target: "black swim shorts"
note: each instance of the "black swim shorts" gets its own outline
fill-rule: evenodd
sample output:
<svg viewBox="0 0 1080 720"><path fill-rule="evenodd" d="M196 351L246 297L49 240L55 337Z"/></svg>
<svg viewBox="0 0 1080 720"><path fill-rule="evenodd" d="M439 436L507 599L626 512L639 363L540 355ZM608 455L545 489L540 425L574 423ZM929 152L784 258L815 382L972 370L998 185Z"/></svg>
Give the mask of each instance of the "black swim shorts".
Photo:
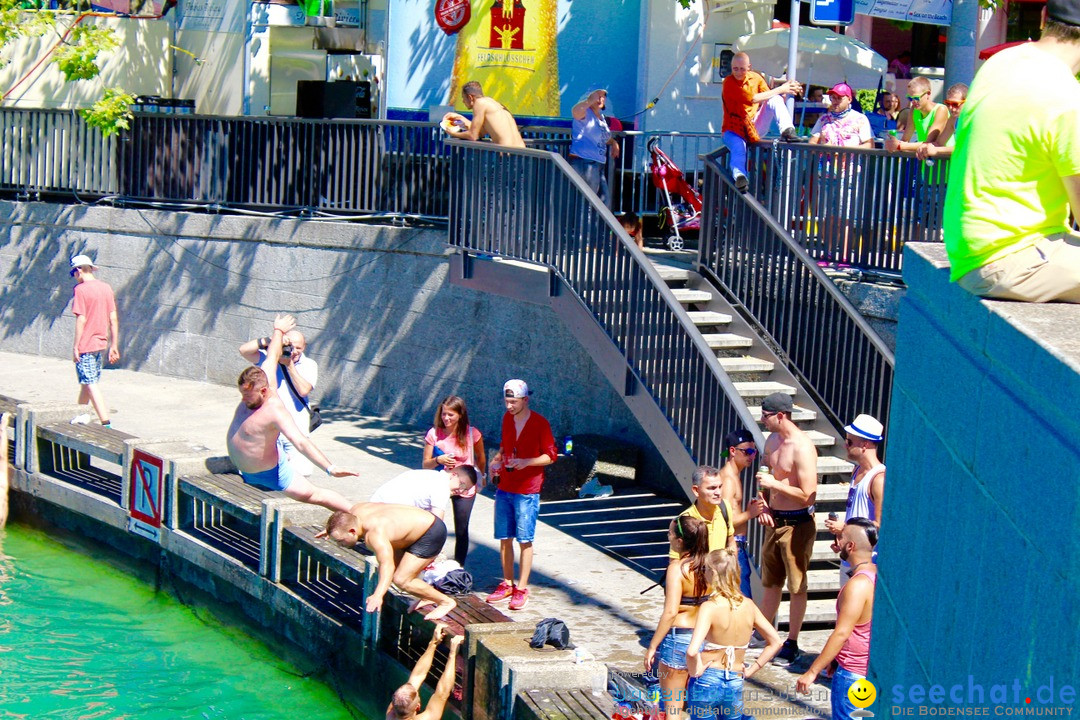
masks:
<svg viewBox="0 0 1080 720"><path fill-rule="evenodd" d="M442 550L447 538L447 528L442 519L433 516L434 521L427 531L417 540L404 551L422 559L435 558Z"/></svg>

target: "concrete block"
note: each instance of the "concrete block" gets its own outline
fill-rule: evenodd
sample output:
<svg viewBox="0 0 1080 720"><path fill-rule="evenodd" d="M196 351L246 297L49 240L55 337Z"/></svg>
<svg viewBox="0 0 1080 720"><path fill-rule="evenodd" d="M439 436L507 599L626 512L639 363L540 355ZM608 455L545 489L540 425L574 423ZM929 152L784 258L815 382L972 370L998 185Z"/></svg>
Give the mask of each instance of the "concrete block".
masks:
<svg viewBox="0 0 1080 720"><path fill-rule="evenodd" d="M591 661L575 663L573 650L533 650L528 644L534 629L514 622L493 625L511 625L512 629L477 633L477 626L469 626L470 635L476 632L475 641L469 637L472 695L471 720L512 720L517 695L526 690L543 689L569 689L602 690L606 688L607 670L603 664Z"/></svg>

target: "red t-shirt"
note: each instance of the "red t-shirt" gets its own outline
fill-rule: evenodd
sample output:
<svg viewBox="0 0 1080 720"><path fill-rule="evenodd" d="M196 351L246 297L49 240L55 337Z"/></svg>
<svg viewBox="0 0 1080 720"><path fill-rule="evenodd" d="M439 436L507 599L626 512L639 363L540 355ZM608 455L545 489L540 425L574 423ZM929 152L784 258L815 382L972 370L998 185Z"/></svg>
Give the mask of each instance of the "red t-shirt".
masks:
<svg viewBox="0 0 1080 720"><path fill-rule="evenodd" d="M74 288L73 313L77 316L83 316L87 319L76 351L80 354L97 352L108 348L110 314L116 311L113 289L105 282L94 279L78 283Z"/></svg>
<svg viewBox="0 0 1080 720"><path fill-rule="evenodd" d="M768 91L769 87L761 75L753 71L748 71L741 84L732 74L725 78L722 87L722 94L724 117L721 131L731 131L741 136L748 142L756 142L759 138L754 122L760 107L753 102L753 97L759 93Z"/></svg>
<svg viewBox="0 0 1080 720"><path fill-rule="evenodd" d="M548 420L533 410L521 431L520 438L516 433L514 418L509 412L505 413L502 421L500 450L504 460L514 457L521 458L535 458L546 453L554 462L557 456L555 442ZM544 478L544 467L529 467L508 472L504 469L501 474L498 489L506 492L520 494L535 494L540 492Z"/></svg>

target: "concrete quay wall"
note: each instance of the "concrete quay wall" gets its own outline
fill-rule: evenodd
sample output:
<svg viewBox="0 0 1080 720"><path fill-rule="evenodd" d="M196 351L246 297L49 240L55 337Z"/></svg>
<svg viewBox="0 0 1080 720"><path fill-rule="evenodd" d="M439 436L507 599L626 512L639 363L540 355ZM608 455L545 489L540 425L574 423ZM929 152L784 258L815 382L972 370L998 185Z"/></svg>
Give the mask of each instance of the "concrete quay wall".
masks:
<svg viewBox="0 0 1080 720"><path fill-rule="evenodd" d="M137 560L155 582L183 599L216 608L226 607L265 640L329 674L344 695L368 717L380 717L393 690L406 681L413 661L427 643L433 624L406 610L411 598L391 589L378 613L364 612L365 600L377 584L378 566L375 559L313 537L327 511L290 500L278 493L250 493L259 498L254 505L242 486L211 474L231 471L227 458L207 456L204 448L176 439L157 440L125 437L120 432L69 425L67 419L75 408L69 405L22 405L17 407L11 492L12 520L49 528L58 527ZM573 651L535 652L528 647L532 624L496 620L467 611L450 615L451 631L466 634L456 675L465 697L449 711L465 719L512 720L519 717L522 692L557 688L602 693L607 677L607 667L596 661L577 662ZM155 462L160 465L159 526L131 522L148 504L131 500L143 488L156 486ZM434 686L446 656L442 649L428 683ZM478 601L467 598L458 601L461 608Z"/></svg>
<svg viewBox="0 0 1080 720"><path fill-rule="evenodd" d="M877 688L876 716L916 715L950 706L995 706L986 714L1064 714L1076 704L1080 657L1075 648L1080 619L1080 538L1075 531L1080 521L1080 331L1080 305L1030 304L980 300L950 282L943 245L917 244L905 248L904 271L908 291L901 305L889 435L903 440L890 442L885 504L887 528L879 545L879 568L869 676Z"/></svg>
<svg viewBox="0 0 1080 720"><path fill-rule="evenodd" d="M114 286L120 313L123 368L231 385L245 364L236 349L248 339L267 334L277 311L294 314L321 369L316 394L325 404L418 426L430 423L440 399L458 393L468 402L472 424L496 438L499 433L502 382L514 376L526 379L534 391L533 406L549 419L556 435L596 433L638 444L655 458L646 434L586 353L548 307L496 297L448 284L449 254L443 230L50 204L0 202L0 333L6 351L69 358L75 320L69 310L72 283L67 274L69 256L87 251L101 267L99 277Z"/></svg>

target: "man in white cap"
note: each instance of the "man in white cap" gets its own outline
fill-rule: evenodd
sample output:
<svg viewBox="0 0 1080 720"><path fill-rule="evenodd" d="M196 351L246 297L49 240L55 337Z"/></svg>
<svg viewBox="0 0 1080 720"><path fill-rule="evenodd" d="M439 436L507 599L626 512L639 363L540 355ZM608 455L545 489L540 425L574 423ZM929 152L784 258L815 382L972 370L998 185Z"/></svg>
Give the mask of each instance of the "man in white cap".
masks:
<svg viewBox="0 0 1080 720"><path fill-rule="evenodd" d="M852 423L845 427L848 459L855 463L848 496L844 520L825 520L826 529L839 539L846 522L858 517L865 518L880 528L881 523L886 466L879 461L878 448L883 439L883 426L878 420L868 414L859 414ZM847 560L841 558L840 578L841 588L850 579L850 566ZM838 541L833 542L833 551L839 552L840 546Z"/></svg>
<svg viewBox="0 0 1080 720"><path fill-rule="evenodd" d="M98 384L103 363L103 354L107 349L107 362L115 364L120 360L118 340L118 318L113 290L106 282L96 279L94 272L97 268L87 255L79 254L70 259L70 274L76 281L73 296L72 310L76 318L73 353L80 389L78 404L91 404L103 427L111 427L110 412ZM84 424L90 421L92 416L84 414L72 419L73 423Z"/></svg>
<svg viewBox="0 0 1080 720"><path fill-rule="evenodd" d="M533 542L545 467L557 459L557 451L550 425L544 417L529 408L530 389L522 379L506 381L503 391L506 411L502 419L500 448L490 463L490 473L499 477L495 500L494 535L500 542L503 580L486 599L489 604L510 599L509 610L524 609L529 597L528 583L533 557ZM520 549L520 572L515 583L513 542L517 539Z"/></svg>

